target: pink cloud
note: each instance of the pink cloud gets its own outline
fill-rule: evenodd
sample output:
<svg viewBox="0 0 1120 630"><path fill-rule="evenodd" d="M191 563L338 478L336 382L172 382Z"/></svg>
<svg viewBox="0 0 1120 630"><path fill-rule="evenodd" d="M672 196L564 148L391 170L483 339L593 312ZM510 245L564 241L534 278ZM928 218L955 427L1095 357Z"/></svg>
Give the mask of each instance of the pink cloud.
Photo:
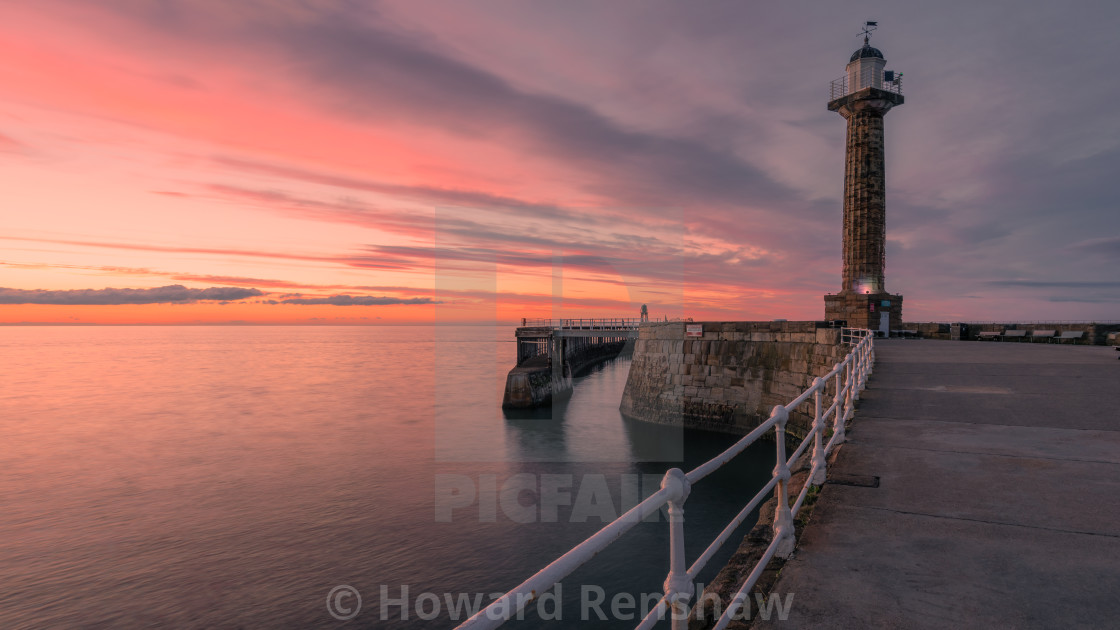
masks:
<svg viewBox="0 0 1120 630"><path fill-rule="evenodd" d="M152 269L192 255L206 261L181 277L253 278L272 274L261 265L324 269L319 281L276 279L274 285L397 286L406 274L465 273L483 263L519 272L522 292L550 279L554 255L580 280L598 279L600 298L628 282L649 291L666 284L701 315L819 317L822 293L838 287L843 121L823 110L820 87L841 71L847 51L832 32L843 11L825 7L810 20L784 7L656 7L636 16L628 8L524 7L493 13L469 4L440 11L410 4L163 2L112 5L48 0L0 7L0 55L13 60L0 77L0 100L28 115L3 121L0 152L40 149L53 163L25 166L3 203L22 208L20 229L4 236L66 249L56 256L113 257L103 267L126 266L142 255ZM1045 285L1100 280L1100 262L1115 249L1101 231L1116 206L1110 183L1120 155L1107 141L1112 84L1074 81L1069 70L1037 60L1034 23L1024 14L975 42L976 51L1002 70L974 91L973 78L949 71L956 60L928 59L917 52L940 44L944 8L898 9L907 34L884 47L919 81L914 101L889 117L888 287L906 292L914 313L930 317L960 312L959 294L1000 293L1020 311L1019 293L1031 288L1038 316L1068 308L1067 294ZM1067 105L1037 94L1027 103L1011 97L1034 85L1039 74L1053 84L1094 90L1077 119L1048 125ZM86 206L35 203L45 192L74 186L84 160L112 171ZM153 191L149 225L110 221L77 235L59 231L82 217L109 212L122 200L145 212L134 191ZM1102 77L1115 41L1087 31L1082 44L1097 52L1084 62ZM84 120L67 139L52 125L56 111ZM196 216L215 222L209 235L175 236ZM118 125L144 131L144 146L118 138ZM231 247L238 231L259 241ZM1087 317L1105 309L1078 308Z"/></svg>

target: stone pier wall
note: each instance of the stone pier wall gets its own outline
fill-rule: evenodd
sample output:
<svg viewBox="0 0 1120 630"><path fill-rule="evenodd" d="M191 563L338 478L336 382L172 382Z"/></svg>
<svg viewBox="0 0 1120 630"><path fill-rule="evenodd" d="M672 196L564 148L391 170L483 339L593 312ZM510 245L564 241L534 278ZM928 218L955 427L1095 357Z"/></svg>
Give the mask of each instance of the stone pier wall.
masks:
<svg viewBox="0 0 1120 630"><path fill-rule="evenodd" d="M740 434L745 434L765 420L774 406L786 404L810 386L815 378L826 374L847 354L848 348L840 343L840 330L832 328L818 328L817 322L693 322L704 327L700 338L686 338L684 322L643 324L635 345L632 362L620 409L627 417L651 422ZM790 433L803 434L812 423L804 408L791 414Z"/></svg>
<svg viewBox="0 0 1120 630"><path fill-rule="evenodd" d="M876 330L880 328L882 313L889 312L889 329L896 330L903 326L902 313L903 296L889 293L856 293L848 291L824 296L826 320L839 320L845 322L847 327Z"/></svg>
<svg viewBox="0 0 1120 630"><path fill-rule="evenodd" d="M507 409L528 409L546 406L555 400L566 396L572 392L572 377L577 376L594 365L611 359L626 351L629 342L625 340L575 345L566 354L562 371L555 373L546 356L536 357L513 369L508 373L502 406Z"/></svg>

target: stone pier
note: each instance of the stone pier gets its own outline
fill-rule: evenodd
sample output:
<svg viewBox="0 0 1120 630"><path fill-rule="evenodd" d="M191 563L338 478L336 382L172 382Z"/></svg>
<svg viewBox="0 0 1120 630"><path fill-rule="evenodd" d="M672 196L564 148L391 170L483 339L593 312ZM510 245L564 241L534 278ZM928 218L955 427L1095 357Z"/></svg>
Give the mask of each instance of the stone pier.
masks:
<svg viewBox="0 0 1120 630"><path fill-rule="evenodd" d="M816 377L826 374L844 357L848 349L840 343L840 329L826 327L822 322L671 322L643 325L634 349L633 358L620 409L626 417L650 422L740 434L745 434L766 419L774 405L784 405L808 388ZM791 413L790 433L796 435L807 430L812 421L805 413ZM689 336L688 327L692 327L695 336Z"/></svg>
<svg viewBox="0 0 1120 630"><path fill-rule="evenodd" d="M637 335L638 321L633 319L566 319L562 320L538 320L518 328L515 333L517 347L517 365L508 373L502 406L507 409L526 409L544 406L570 393L572 386L572 377L593 365L613 358L622 353Z"/></svg>

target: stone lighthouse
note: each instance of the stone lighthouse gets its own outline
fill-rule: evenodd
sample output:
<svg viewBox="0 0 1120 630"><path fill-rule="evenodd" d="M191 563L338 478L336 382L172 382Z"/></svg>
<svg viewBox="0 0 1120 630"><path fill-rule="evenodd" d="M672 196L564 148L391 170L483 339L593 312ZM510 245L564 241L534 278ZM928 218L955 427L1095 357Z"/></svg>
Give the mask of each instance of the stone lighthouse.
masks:
<svg viewBox="0 0 1120 630"><path fill-rule="evenodd" d="M845 320L849 327L867 328L889 334L889 330L901 328L902 296L888 293L885 284L885 216L884 115L893 107L903 104L904 100L901 90L901 74L885 70L885 59L880 50L870 46L869 37L876 24L869 21L864 29L864 45L852 54L844 76L831 83L828 110L837 112L847 120L847 131L843 215L843 275L841 292L825 296L825 318L831 320Z"/></svg>

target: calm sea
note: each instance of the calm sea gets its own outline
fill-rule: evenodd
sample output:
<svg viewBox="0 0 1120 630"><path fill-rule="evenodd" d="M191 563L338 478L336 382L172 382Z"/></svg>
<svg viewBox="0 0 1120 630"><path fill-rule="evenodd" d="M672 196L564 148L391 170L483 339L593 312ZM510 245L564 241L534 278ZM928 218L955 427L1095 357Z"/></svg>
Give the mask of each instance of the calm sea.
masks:
<svg viewBox="0 0 1120 630"><path fill-rule="evenodd" d="M620 358L579 379L569 402L531 417L507 418L500 410L501 388L515 355L512 327L3 327L0 339L0 628L116 628L164 626L194 628L453 628L447 599L510 589L603 525L598 515L621 510L640 475L659 475L675 465L687 469L729 446L733 437L626 422L617 412L630 361ZM659 591L668 567L668 524L644 523L563 583L562 621L545 624L535 617L509 627L633 627L636 621L580 623L581 584L603 589L605 613L618 591L637 595ZM698 485L687 502L688 558L693 560L766 478L773 465L772 445L762 445ZM341 622L328 611L328 593L340 584L352 587L362 597L360 611L353 596L337 598L340 610L358 614ZM540 483L559 484L573 506L560 504L554 518L541 506ZM732 543L701 579L707 582L732 552ZM408 613L382 602L382 589L392 600L406 599ZM438 598L439 617L426 621L416 615L437 609L425 592ZM440 522L440 507L450 511L450 522Z"/></svg>

